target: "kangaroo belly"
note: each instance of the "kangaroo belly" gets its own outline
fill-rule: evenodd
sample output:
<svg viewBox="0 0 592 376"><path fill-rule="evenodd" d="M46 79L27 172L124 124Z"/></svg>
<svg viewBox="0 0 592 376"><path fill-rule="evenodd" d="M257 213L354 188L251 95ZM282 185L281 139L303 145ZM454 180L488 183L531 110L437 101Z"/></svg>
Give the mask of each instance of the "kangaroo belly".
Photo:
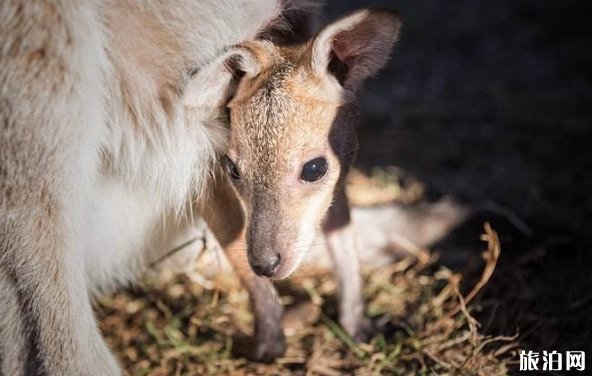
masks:
<svg viewBox="0 0 592 376"><path fill-rule="evenodd" d="M89 282L89 287L93 290L102 290L134 279L141 271L146 262L145 252L151 241L150 237L158 237L164 230L163 225L160 220L162 215L158 207L155 207L148 194L133 190L127 185L114 179L101 177L93 188L84 217L85 221L81 230L81 240L83 244L85 266Z"/></svg>
<svg viewBox="0 0 592 376"><path fill-rule="evenodd" d="M159 203L158 197L144 191L133 190L127 185L113 178L103 177L97 183L92 193L92 198L88 204L81 230L86 274L89 288L96 293L110 290L120 285L136 280L150 265L158 260L171 249L197 236L196 224L200 218L193 218L192 211L180 212L175 209L167 208L163 203Z"/></svg>

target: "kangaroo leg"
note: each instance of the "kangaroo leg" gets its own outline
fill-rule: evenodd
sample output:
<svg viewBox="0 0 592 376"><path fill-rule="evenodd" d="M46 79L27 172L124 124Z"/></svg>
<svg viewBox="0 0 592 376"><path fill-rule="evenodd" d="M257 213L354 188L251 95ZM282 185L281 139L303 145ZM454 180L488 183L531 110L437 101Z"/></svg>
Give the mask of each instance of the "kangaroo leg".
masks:
<svg viewBox="0 0 592 376"><path fill-rule="evenodd" d="M271 281L256 276L249 266L246 251L246 245L244 229L245 223L241 205L232 189L227 183L224 176L219 176L216 181L211 199L202 209L202 213L210 229L218 240L242 282L249 292L251 305L255 320L254 330L255 340L255 345L239 346L239 354L254 360L265 362L270 362L284 354L286 347L285 338L281 322L283 309L276 296L276 292Z"/></svg>
<svg viewBox="0 0 592 376"><path fill-rule="evenodd" d="M29 1L5 0L0 8L0 123L0 282L2 309L0 347L3 351L0 368L7 376L30 375L114 376L122 373L100 335L93 316L84 269L84 248L77 234L84 225L85 200L98 166L99 146L104 126L102 110L103 96L101 74L105 64L101 29L92 6L83 1Z"/></svg>
<svg viewBox="0 0 592 376"><path fill-rule="evenodd" d="M0 375L21 375L25 373L25 363L24 359L27 359L29 352L26 346L26 342L27 332L25 326L25 318L21 315L21 311L19 303L18 291L15 285L9 282L6 276L0 272L0 300L2 303L0 306Z"/></svg>
<svg viewBox="0 0 592 376"><path fill-rule="evenodd" d="M86 284L82 262L70 239L59 236L59 232L67 230L66 226L52 225L37 221L43 228L44 234L29 236L25 239L16 232L0 231L1 236L14 242L14 247L6 249L0 273L2 282L3 295L9 298L2 310L10 315L2 319L2 348L7 350L4 354L2 367L6 375L106 375L113 376L121 374L116 362L102 339L95 323ZM54 227L63 227L56 231Z"/></svg>
<svg viewBox="0 0 592 376"><path fill-rule="evenodd" d="M364 340L369 329L369 322L364 316L364 303L362 295L362 282L354 229L350 219L350 211L346 195L343 187L339 187L335 195L335 202L330 208L323 227L328 244L328 248L334 263L334 273L338 282L340 324L351 337L358 341Z"/></svg>

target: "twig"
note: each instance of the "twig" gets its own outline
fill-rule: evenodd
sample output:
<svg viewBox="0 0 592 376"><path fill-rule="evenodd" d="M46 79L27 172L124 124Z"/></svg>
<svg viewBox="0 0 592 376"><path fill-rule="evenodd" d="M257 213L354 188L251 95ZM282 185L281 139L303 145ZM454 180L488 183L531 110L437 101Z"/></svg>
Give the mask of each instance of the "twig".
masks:
<svg viewBox="0 0 592 376"><path fill-rule="evenodd" d="M489 281L496 267L501 251L498 235L491 227L489 223L485 223L485 234L482 235L481 239L488 242L488 248L485 254L486 258L486 266L479 281L468 295L464 299L464 304L468 304L481 290ZM450 311L445 317L450 318L454 317L462 308L462 304L458 304L456 308Z"/></svg>
<svg viewBox="0 0 592 376"><path fill-rule="evenodd" d="M196 242L196 241L201 238L196 237L185 242L169 251L165 254L149 264L149 267L152 268L156 267L159 264L176 253L180 251L190 245ZM204 238L201 240L205 242Z"/></svg>

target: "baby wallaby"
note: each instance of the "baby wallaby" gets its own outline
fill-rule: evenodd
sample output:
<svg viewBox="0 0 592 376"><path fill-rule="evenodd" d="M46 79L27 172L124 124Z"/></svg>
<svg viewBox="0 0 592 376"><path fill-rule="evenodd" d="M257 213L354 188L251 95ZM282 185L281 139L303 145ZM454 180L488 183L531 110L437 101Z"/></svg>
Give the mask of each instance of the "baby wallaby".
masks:
<svg viewBox="0 0 592 376"><path fill-rule="evenodd" d="M294 46L281 46L268 41L247 42L232 48L212 66L218 75L227 77L226 95L230 128L230 140L226 154L221 159L221 171L214 190L214 201L203 208L203 213L250 291L256 320L255 331L257 346L251 348L253 358L270 361L285 351L284 337L280 322L282 309L274 299L273 288L267 279L278 280L288 277L297 267L314 241L318 229L322 227L334 264L334 271L338 280L340 303L340 322L345 331L356 340L362 340L369 329L365 319L360 272L344 183L346 175L355 158L357 150L356 126L359 118L358 99L362 82L384 66L398 37L400 25L397 13L389 10L361 10L337 20L323 29L309 42Z"/></svg>

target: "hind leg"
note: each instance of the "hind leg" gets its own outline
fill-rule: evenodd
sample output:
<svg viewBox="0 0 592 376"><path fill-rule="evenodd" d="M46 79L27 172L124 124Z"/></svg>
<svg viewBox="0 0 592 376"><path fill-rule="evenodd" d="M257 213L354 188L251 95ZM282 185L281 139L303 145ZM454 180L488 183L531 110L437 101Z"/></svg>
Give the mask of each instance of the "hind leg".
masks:
<svg viewBox="0 0 592 376"><path fill-rule="evenodd" d="M4 250L3 261L0 270L0 286L4 299L3 314L8 314L2 320L2 368L5 375L121 375L119 367L102 339L95 322L86 284L82 260L71 239L59 235L69 229L65 226L56 231L58 224L52 225L42 222L36 223L43 226L43 234L30 233L25 236L11 224L3 221L0 233L3 239L9 239L11 246ZM22 228L24 220L17 225Z"/></svg>
<svg viewBox="0 0 592 376"><path fill-rule="evenodd" d="M0 295L4 298L0 333L1 369L5 375L83 375L120 376L121 371L98 331L94 318L84 270L84 246L78 235L84 223L85 195L97 171L99 144L103 128L101 72L105 61L100 28L92 6L81 1L33 1L26 2L5 0L0 9L0 34L3 46L0 51Z"/></svg>
<svg viewBox="0 0 592 376"><path fill-rule="evenodd" d="M0 272L0 301L3 301L0 305L0 337L3 341L0 341L0 375L20 375L24 374L26 365L24 359L28 358L28 352L25 341L26 339L25 319L22 315L19 305L18 291L14 285L10 283L4 274Z"/></svg>
<svg viewBox="0 0 592 376"><path fill-rule="evenodd" d="M335 196L335 202L330 208L323 227L328 244L329 251L334 264L333 268L335 276L338 282L339 308L339 317L340 323L348 335L357 341L365 340L371 325L364 315L365 306L362 294L362 279L356 244L356 239L353 226L351 222L349 205L343 189L339 189Z"/></svg>

